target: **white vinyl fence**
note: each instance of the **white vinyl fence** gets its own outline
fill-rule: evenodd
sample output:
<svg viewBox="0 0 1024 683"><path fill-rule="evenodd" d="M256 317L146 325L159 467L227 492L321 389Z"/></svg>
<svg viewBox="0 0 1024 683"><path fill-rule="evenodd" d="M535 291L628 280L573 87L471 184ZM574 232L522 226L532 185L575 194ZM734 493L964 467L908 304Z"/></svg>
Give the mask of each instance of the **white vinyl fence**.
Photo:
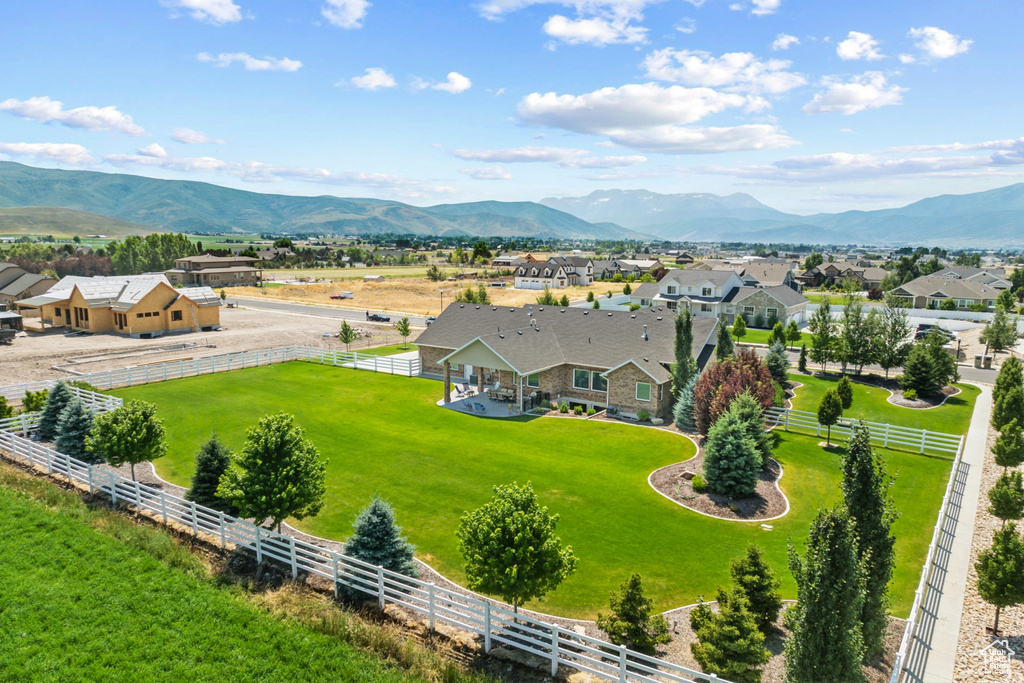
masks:
<svg viewBox="0 0 1024 683"><path fill-rule="evenodd" d="M148 510L165 524L173 520L196 534L203 533L218 540L223 549L229 544L252 551L258 562L271 559L288 567L294 579L302 572L332 580L336 594L341 587L375 598L382 609L389 602L424 616L432 629L439 621L482 636L485 653L497 642L550 661L552 677L562 665L611 681L655 683L727 680L679 666L512 611L493 603L468 596L384 569L252 524L85 463L7 431L0 431L0 451L6 451L11 459L45 469L50 476L86 485L91 493L108 495L112 503L132 505L138 510Z"/></svg>
<svg viewBox="0 0 1024 683"><path fill-rule="evenodd" d="M831 427L831 434L848 440L854 423L868 426L872 443L886 447L907 448L914 449L923 454L927 452L938 453L958 454L962 448L963 436L886 424L855 420L848 418L841 418L837 424ZM812 431L819 437L829 429L820 424L815 413L771 407L766 410L766 420L770 426L780 427L787 431Z"/></svg>
<svg viewBox="0 0 1024 683"><path fill-rule="evenodd" d="M89 408L98 413L107 412L115 409L123 405L123 399L71 386L72 392ZM39 424L41 413L34 412L32 413L24 413L0 420L0 429L26 436Z"/></svg>

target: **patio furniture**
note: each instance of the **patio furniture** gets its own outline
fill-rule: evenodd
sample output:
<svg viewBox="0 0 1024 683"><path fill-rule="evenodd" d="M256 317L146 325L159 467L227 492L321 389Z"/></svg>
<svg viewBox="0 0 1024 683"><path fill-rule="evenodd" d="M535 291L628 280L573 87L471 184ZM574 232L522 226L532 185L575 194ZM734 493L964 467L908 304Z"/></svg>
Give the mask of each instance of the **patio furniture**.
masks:
<svg viewBox="0 0 1024 683"><path fill-rule="evenodd" d="M486 413L486 409L484 405L478 402L477 402L473 404L473 405L476 411L480 412L481 413Z"/></svg>

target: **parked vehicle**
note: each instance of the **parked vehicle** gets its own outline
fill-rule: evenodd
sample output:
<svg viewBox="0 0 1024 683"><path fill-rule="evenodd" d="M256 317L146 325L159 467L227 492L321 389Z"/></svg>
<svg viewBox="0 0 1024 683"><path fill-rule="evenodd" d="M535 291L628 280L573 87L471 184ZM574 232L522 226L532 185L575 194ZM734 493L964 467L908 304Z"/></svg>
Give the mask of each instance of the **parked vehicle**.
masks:
<svg viewBox="0 0 1024 683"><path fill-rule="evenodd" d="M919 324L915 333L915 340L921 339L928 336L933 330L938 330L938 332L947 342L952 340L955 338L955 334L951 331L938 325L928 324Z"/></svg>
<svg viewBox="0 0 1024 683"><path fill-rule="evenodd" d="M366 312L366 320L376 322L390 322L390 317L382 315L376 313L372 313Z"/></svg>
<svg viewBox="0 0 1024 683"><path fill-rule="evenodd" d="M344 291L339 294L331 294L329 298L339 300L342 299L354 299L354 292Z"/></svg>
<svg viewBox="0 0 1024 683"><path fill-rule="evenodd" d="M428 326L432 324L438 318L435 316L430 316L425 319L426 326L427 325Z"/></svg>

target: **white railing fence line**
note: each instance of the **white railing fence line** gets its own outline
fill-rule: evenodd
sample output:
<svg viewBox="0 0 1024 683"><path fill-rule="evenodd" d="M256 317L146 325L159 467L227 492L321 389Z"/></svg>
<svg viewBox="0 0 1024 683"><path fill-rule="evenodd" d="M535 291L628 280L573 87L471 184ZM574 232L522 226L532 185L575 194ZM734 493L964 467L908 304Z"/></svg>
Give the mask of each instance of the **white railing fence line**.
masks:
<svg viewBox="0 0 1024 683"><path fill-rule="evenodd" d="M115 409L123 405L123 399L71 386L72 392L88 407L97 413L104 413ZM37 427L41 418L41 412L19 414L12 417L0 420L0 429L26 436Z"/></svg>
<svg viewBox="0 0 1024 683"><path fill-rule="evenodd" d="M922 454L928 451L953 454L958 454L961 448L962 436L889 424L864 421L848 418L841 418L837 424L831 427L831 434L848 440L853 430L853 424L863 424L868 426L872 443L886 447L901 447L915 449ZM827 432L828 427L819 423L816 414L810 412L771 407L765 411L767 423L771 426L781 428L788 432L792 428L813 430L818 437Z"/></svg>
<svg viewBox="0 0 1024 683"><path fill-rule="evenodd" d="M487 653L495 642L550 660L552 677L561 665L583 671L609 681L655 683L727 680L664 661L522 614L516 614L502 606L427 583L255 525L183 499L68 456L7 431L0 431L0 450L9 453L9 459L43 469L52 477L78 482L94 494L108 495L113 505L120 503L150 512L165 524L174 521L195 534L205 533L226 549L228 544L254 552L257 562L267 559L282 563L296 579L300 571L331 580L336 594L343 588L376 598L381 609L388 603L398 605L425 617L432 628L439 621L481 636Z"/></svg>

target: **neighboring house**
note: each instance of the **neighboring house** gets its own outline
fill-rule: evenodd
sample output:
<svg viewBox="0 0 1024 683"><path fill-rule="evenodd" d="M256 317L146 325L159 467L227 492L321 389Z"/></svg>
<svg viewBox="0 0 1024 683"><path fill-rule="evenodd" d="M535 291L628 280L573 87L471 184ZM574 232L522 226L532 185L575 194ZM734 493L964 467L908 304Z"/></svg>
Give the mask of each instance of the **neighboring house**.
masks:
<svg viewBox="0 0 1024 683"><path fill-rule="evenodd" d="M175 268L164 272L171 285L197 285L214 287L237 286L243 285L258 286L262 279L262 269L252 265L260 260L252 257L237 256L221 257L204 254L175 260Z"/></svg>
<svg viewBox="0 0 1024 683"><path fill-rule="evenodd" d="M655 309L630 312L544 306L506 307L453 303L416 339L424 373L444 376L446 401L450 401L450 382L467 382L481 389L497 384L514 392L513 403L525 411L548 400L598 409L610 406L634 418L641 409L663 419L671 418L671 366L674 362L674 318L671 311ZM709 317L694 320L694 355L701 368L713 354L718 321Z"/></svg>
<svg viewBox="0 0 1024 683"><path fill-rule="evenodd" d="M44 293L57 283L57 279L45 275L30 273L22 268L10 263L0 262L0 308L10 308L17 300Z"/></svg>
<svg viewBox="0 0 1024 683"><path fill-rule="evenodd" d="M788 263L761 263L755 262L735 269L743 280L745 285L754 287L763 288L785 286L799 292L802 286L796 281L793 271Z"/></svg>
<svg viewBox="0 0 1024 683"><path fill-rule="evenodd" d="M65 277L44 294L16 302L17 311L38 317L44 330L47 325L97 333L113 332L143 339L157 337L169 333L219 329L220 297L209 287L189 287L174 289L162 273L130 276Z"/></svg>
<svg viewBox="0 0 1024 683"><path fill-rule="evenodd" d="M949 266L932 274L935 277L941 277L966 281L978 282L999 290L1010 288L1012 283L1007 279L1004 268L977 268L954 266Z"/></svg>
<svg viewBox="0 0 1024 683"><path fill-rule="evenodd" d="M685 265L694 263L695 257L687 252L683 252L676 256L675 261L676 265Z"/></svg>
<svg viewBox="0 0 1024 683"><path fill-rule="evenodd" d="M503 254L492 258L491 265L501 268L513 268L528 262L527 259L517 254Z"/></svg>
<svg viewBox="0 0 1024 683"><path fill-rule="evenodd" d="M747 285L738 273L732 270L686 270L671 270L658 283L643 283L631 293L631 303L646 307L663 305L674 311L686 306L695 316L720 318L728 324L733 322L737 314L743 315L748 324L752 323L759 317L763 317L766 323L773 319L781 321L785 324L794 319L799 325L807 320L807 298L789 286L783 285L764 287Z"/></svg>
<svg viewBox="0 0 1024 683"><path fill-rule="evenodd" d="M594 280L594 264L590 258L575 256L556 256L543 263L531 262L520 264L515 271L514 287L518 289L542 289L546 287L554 290L577 285L584 286L592 284Z"/></svg>
<svg viewBox="0 0 1024 683"><path fill-rule="evenodd" d="M890 273L884 269L879 267L861 265L864 261L856 262L843 262L824 263L796 276L796 280L804 286L813 287L819 287L827 282L839 282L845 280L857 281L863 291L880 287L882 280Z"/></svg>
<svg viewBox="0 0 1024 683"><path fill-rule="evenodd" d="M994 309L996 299L1002 290L992 285L984 283L978 279L966 279L935 274L916 278L892 290L893 294L908 301L915 308L938 308L947 300L951 299L957 301L957 308L965 310L973 306L980 305L987 309Z"/></svg>
<svg viewBox="0 0 1024 683"><path fill-rule="evenodd" d="M294 256L294 253L288 247L275 247L270 249L256 250L257 258L262 261L279 261L286 257Z"/></svg>
<svg viewBox="0 0 1024 683"><path fill-rule="evenodd" d="M618 259L603 261L594 261L594 279L612 279L617 273L625 277L632 275L637 279L649 274L656 278L660 271L666 270L664 265L658 260Z"/></svg>
<svg viewBox="0 0 1024 683"><path fill-rule="evenodd" d="M381 283L385 282L385 276L378 274L371 274L363 276L363 282L370 282Z"/></svg>

